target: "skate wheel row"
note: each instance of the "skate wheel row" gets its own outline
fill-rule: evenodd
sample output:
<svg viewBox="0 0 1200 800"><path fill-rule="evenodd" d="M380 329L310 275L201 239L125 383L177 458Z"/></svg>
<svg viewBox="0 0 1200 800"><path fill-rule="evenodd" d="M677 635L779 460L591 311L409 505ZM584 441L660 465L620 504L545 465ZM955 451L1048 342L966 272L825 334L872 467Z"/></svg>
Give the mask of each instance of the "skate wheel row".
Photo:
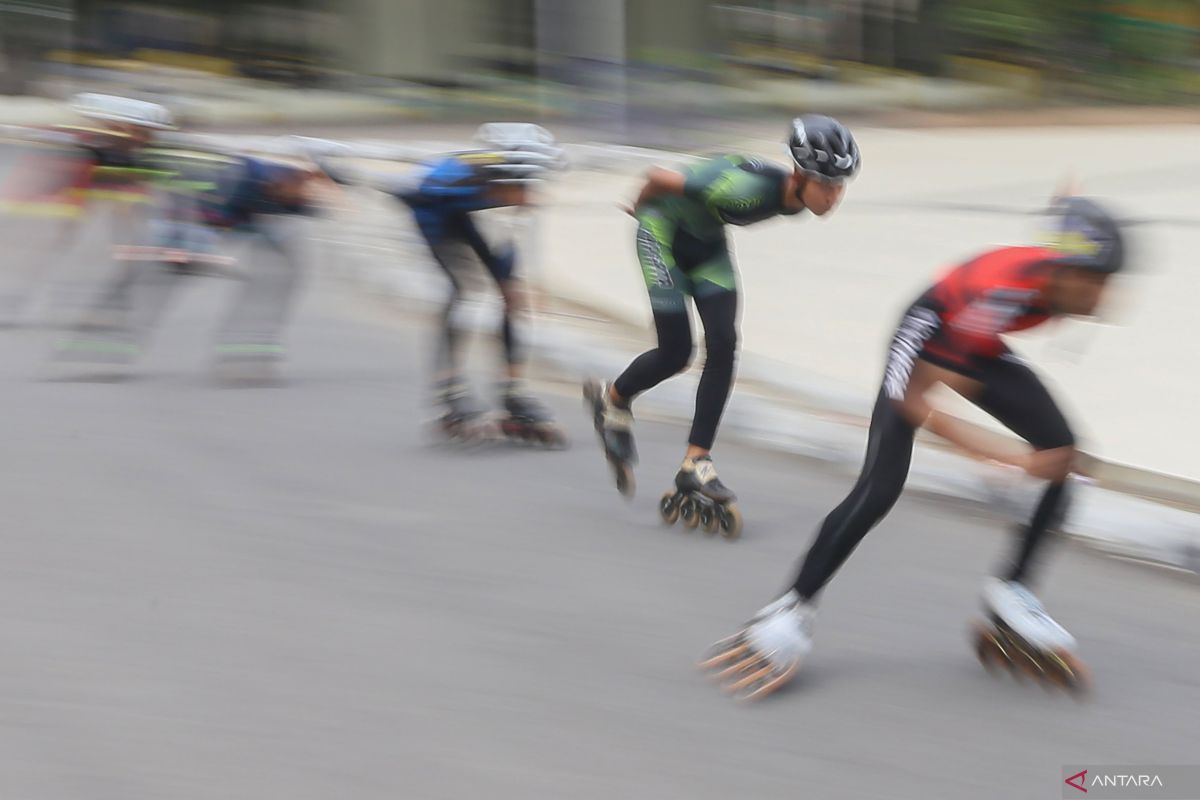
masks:
<svg viewBox="0 0 1200 800"><path fill-rule="evenodd" d="M681 495L675 491L667 490L660 499L659 508L661 521L667 525L674 525L678 520L687 531L702 528L708 534L720 533L725 539L733 541L741 536L743 521L740 511L735 503L716 504L706 499L701 500L689 495Z"/></svg>
<svg viewBox="0 0 1200 800"><path fill-rule="evenodd" d="M609 464L613 471L615 484L618 491L621 495L627 498L633 497L636 489L636 484L632 465L626 462L610 459Z"/></svg>
<svg viewBox="0 0 1200 800"><path fill-rule="evenodd" d="M743 632L715 643L698 667L738 700L751 701L762 699L787 684L795 674L799 665L798 660L785 664L774 663L770 657L750 647Z"/></svg>
<svg viewBox="0 0 1200 800"><path fill-rule="evenodd" d="M971 636L977 657L987 671L994 674L1004 670L1019 680L1031 679L1048 689L1060 689L1078 698L1085 696L1091 685L1090 674L1078 656L1068 651L1052 651L1038 650L1012 632L999 626L978 621L972 627Z"/></svg>
<svg viewBox="0 0 1200 800"><path fill-rule="evenodd" d="M461 446L474 446L512 442L524 445L545 447L551 449L566 449L569 441L564 431L557 425L550 423L540 423L534 424L509 418L496 418L491 415L481 415L477 418L466 420L437 419L432 423L439 438Z"/></svg>
<svg viewBox="0 0 1200 800"><path fill-rule="evenodd" d="M434 431L438 438L459 446L472 447L493 443L503 440L503 435L497 422L484 416L476 419L466 420L456 420L438 419L433 422Z"/></svg>
<svg viewBox="0 0 1200 800"><path fill-rule="evenodd" d="M554 423L532 423L516 419L509 418L501 420L499 425L500 431L506 439L523 444L538 445L552 449L565 449L568 445L568 440L564 430Z"/></svg>

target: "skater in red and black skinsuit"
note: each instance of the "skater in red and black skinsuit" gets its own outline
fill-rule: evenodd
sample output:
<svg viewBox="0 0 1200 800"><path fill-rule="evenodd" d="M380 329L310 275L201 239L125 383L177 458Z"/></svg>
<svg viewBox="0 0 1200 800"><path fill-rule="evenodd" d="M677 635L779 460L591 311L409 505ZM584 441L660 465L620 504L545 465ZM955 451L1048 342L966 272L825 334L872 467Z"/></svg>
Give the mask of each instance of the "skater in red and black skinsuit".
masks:
<svg viewBox="0 0 1200 800"><path fill-rule="evenodd" d="M1065 512L1067 483L1075 453L1075 440L1067 421L1037 375L1003 344L1002 334L1037 326L1057 316L1094 314L1107 281L1124 263L1124 243L1117 223L1098 203L1079 197L1060 199L1055 206L1055 230L1045 247L1004 247L982 254L951 271L914 302L904 315L891 344L881 389L872 415L866 457L860 477L844 501L825 518L787 593L758 613L739 634L718 644L704 666L717 670L723 683L745 697L766 695L790 679L809 650L816 598L861 540L888 513L900 495L907 478L916 431L923 426L974 456L1015 465L1047 485L1020 537L1010 565L983 590L991 621L1019 637L1020 646L1036 657L1050 654L1062 664L1061 682L1075 684L1081 677L1072 637L1046 614L1035 596L1025 586L1033 556ZM987 412L1027 442L1031 449L1018 456L1003 452L952 417L932 409L927 395L941 383Z"/></svg>

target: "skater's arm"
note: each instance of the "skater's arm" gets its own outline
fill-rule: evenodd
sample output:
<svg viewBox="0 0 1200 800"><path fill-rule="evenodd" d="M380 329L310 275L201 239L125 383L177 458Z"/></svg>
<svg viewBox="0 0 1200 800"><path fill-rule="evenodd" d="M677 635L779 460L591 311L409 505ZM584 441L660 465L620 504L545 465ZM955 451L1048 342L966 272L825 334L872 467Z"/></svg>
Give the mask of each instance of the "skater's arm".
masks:
<svg viewBox="0 0 1200 800"><path fill-rule="evenodd" d="M490 207L498 208L511 207L524 208L532 205L532 194L527 184L513 183L514 184L497 183L489 186L487 190L487 201Z"/></svg>
<svg viewBox="0 0 1200 800"><path fill-rule="evenodd" d="M660 167L653 167L647 174L647 179L640 192L634 204L627 211L633 215L645 204L657 197L664 195L683 195L686 184L686 176L680 173Z"/></svg>
<svg viewBox="0 0 1200 800"><path fill-rule="evenodd" d="M930 402L929 393L941 383L966 399L971 399L982 389L979 382L953 371L919 359L915 364L904 399L898 403L900 413L916 428L923 427L971 455L984 460L992 460L1023 467L1027 451L1019 452L1000 446L995 438L982 434L971 426L946 413L936 410Z"/></svg>
<svg viewBox="0 0 1200 800"><path fill-rule="evenodd" d="M1033 477L1044 480L1063 480L1071 473L1076 454L1074 448L1069 446L1038 451L989 434L951 415L934 409L928 399L929 393L939 384L943 384L965 398L970 399L979 393L981 384L960 374L919 360L915 365L905 398L898 405L900 412L915 427L923 427L976 458L1017 467Z"/></svg>

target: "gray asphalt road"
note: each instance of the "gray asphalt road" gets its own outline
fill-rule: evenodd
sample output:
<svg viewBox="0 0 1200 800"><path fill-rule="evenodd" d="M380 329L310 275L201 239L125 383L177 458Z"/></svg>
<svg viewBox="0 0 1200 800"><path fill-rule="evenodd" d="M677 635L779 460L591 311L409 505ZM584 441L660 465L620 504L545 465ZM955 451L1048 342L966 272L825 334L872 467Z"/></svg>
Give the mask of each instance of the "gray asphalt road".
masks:
<svg viewBox="0 0 1200 800"><path fill-rule="evenodd" d="M906 497L827 592L813 661L794 688L759 706L741 707L716 692L692 667L697 655L775 594L822 513L848 486L804 463L727 443L718 451L722 474L742 494L747 536L736 544L658 527L654 503L674 472L684 431L668 425L640 424L642 494L628 505L613 492L572 389L545 387L576 441L564 453L502 448L474 452L432 445L421 427L422 338L411 323L362 324L345 315L345 303L310 302L296 322L289 386L269 389L221 389L204 378L205 346L226 286L195 278L195 292L175 311L137 381L109 384L37 380L50 335L44 331L4 331L0 338L5 440L0 497L5 519L0 570L0 796L41 800L211 798L831 798L1058 798L1062 763L1194 763L1200 734L1200 638L1195 631L1200 592L1172 576L1064 548L1043 590L1052 612L1077 634L1096 675L1097 693L1085 704L985 674L964 639L979 582L1004 545L993 523L919 497Z"/></svg>

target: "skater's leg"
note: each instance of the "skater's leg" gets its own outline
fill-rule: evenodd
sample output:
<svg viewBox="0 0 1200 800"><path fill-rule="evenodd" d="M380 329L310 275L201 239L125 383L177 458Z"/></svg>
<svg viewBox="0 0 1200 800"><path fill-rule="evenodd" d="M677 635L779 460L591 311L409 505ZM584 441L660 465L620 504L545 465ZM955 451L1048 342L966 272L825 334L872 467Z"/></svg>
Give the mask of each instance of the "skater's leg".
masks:
<svg viewBox="0 0 1200 800"><path fill-rule="evenodd" d="M275 216L268 221L267 237L279 257L270 261L270 269L263 271L262 277L264 284L261 299L263 303L256 316L254 339L268 346L282 346L284 331L298 298L304 272L304 247L307 242L307 220L301 216Z"/></svg>
<svg viewBox="0 0 1200 800"><path fill-rule="evenodd" d="M653 315L658 342L655 348L639 355L612 384L618 404L627 405L639 394L686 369L693 353L693 345L690 323L683 302L683 293L678 291L681 307L676 311L654 311Z"/></svg>
<svg viewBox="0 0 1200 800"><path fill-rule="evenodd" d="M521 379L526 356L525 344L518 331L518 320L524 309L523 288L518 280L508 279L499 284L503 305L503 309L498 334L502 347L506 377L513 381Z"/></svg>
<svg viewBox="0 0 1200 800"><path fill-rule="evenodd" d="M736 290L722 288L716 291L707 291L709 284L697 283L695 302L705 332L705 364L698 386L694 418L689 436L687 457L693 458L707 455L713 445L719 423L732 388L738 339L737 324L738 295Z"/></svg>
<svg viewBox="0 0 1200 800"><path fill-rule="evenodd" d="M739 633L716 644L702 664L728 690L747 699L765 697L789 681L811 649L811 630L816 611L813 599L868 531L888 512L900 494L907 476L915 430L903 417L886 392L881 390L872 416L867 452L862 474L847 498L826 518L805 559L793 587L754 616Z"/></svg>
<svg viewBox="0 0 1200 800"><path fill-rule="evenodd" d="M468 242L495 281L503 302L503 308L497 336L502 348L502 376L499 386L499 400L508 416L501 424L501 430L505 435L524 441L534 441L555 446L564 446L567 441L565 433L555 422L551 410L531 395L522 385L528 356L527 337L523 336L522 325L525 321L526 305L523 284L515 275L515 253L511 247L494 250L488 246L468 218Z"/></svg>
<svg viewBox="0 0 1200 800"><path fill-rule="evenodd" d="M915 429L900 413L893 401L881 390L871 419L866 456L860 477L845 500L826 517L801 566L793 587L802 602L808 602L820 591L865 536L890 510L901 494L910 466Z"/></svg>
<svg viewBox="0 0 1200 800"><path fill-rule="evenodd" d="M653 210L640 215L637 236L638 258L649 293L657 337L657 347L637 357L613 383L610 389L613 401L626 406L638 395L687 368L693 352L693 344L685 300L691 288L691 281L677 265L673 250L674 224Z"/></svg>
<svg viewBox="0 0 1200 800"><path fill-rule="evenodd" d="M218 351L221 356L255 360L277 358L282 352L281 335L299 286L300 266L297 250L300 232L296 227L300 220L271 218L257 222L246 276L218 332Z"/></svg>
<svg viewBox="0 0 1200 800"><path fill-rule="evenodd" d="M710 455L718 426L732 387L738 336L736 324L738 296L732 282L732 266L726 257L724 262L729 280L721 285L692 276L695 287L695 303L705 331L706 360L698 386L694 417L683 462L675 479L676 488L681 494L698 493L720 504L730 503L736 499L735 493L720 481Z"/></svg>
<svg viewBox="0 0 1200 800"><path fill-rule="evenodd" d="M516 253L511 246L491 247L468 215L457 221L455 230L480 261L497 286L503 305L497 336L502 349L504 376L510 388L521 378L527 353L518 326L525 311L524 293L522 284L516 275Z"/></svg>
<svg viewBox="0 0 1200 800"><path fill-rule="evenodd" d="M139 345L144 345L157 327L184 277L173 267L161 262L136 262L130 265L137 269L135 280L130 289L130 310L129 325ZM179 226L170 220L162 219L151 222L148 229L150 246L166 249L178 247L180 236Z"/></svg>
<svg viewBox="0 0 1200 800"><path fill-rule="evenodd" d="M470 256L464 244L453 239L444 239L429 242L430 251L436 263L446 275L449 285L449 291L439 314L433 365L435 383L456 379L460 373L460 334L455 324L455 316L461 303L464 287L470 268Z"/></svg>
<svg viewBox="0 0 1200 800"><path fill-rule="evenodd" d="M1020 539L1011 562L1002 572L1009 581L1026 582L1038 553L1065 515L1069 501L1068 482L1070 463L1074 455L1075 438L1065 418L1049 393L1036 374L1010 352L988 363L983 373L984 390L976 401L977 405L1040 451L1057 451L1063 454L1061 474L1049 481L1028 523L1020 529Z"/></svg>

